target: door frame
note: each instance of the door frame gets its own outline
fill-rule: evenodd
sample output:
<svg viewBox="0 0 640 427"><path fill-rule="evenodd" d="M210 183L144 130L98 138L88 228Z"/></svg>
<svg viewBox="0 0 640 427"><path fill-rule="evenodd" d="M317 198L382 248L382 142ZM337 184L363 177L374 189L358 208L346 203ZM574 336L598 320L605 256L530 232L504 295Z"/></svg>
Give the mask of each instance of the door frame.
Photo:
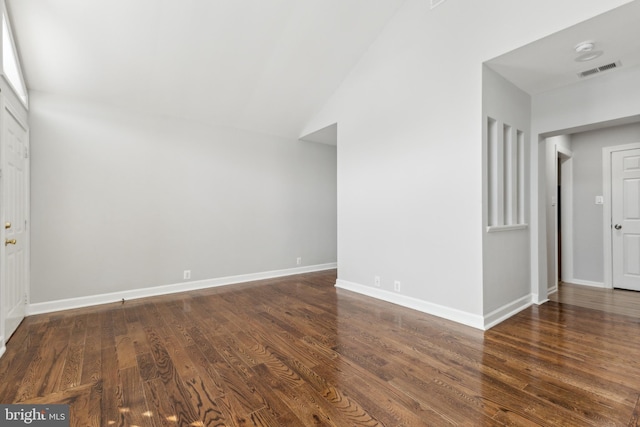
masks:
<svg viewBox="0 0 640 427"><path fill-rule="evenodd" d="M612 199L611 160L612 154L616 152L636 149L640 149L640 142L634 143L607 147L603 147L602 151L603 189L604 203L603 208L603 232L604 254L604 288L613 289L612 230Z"/></svg>
<svg viewBox="0 0 640 427"><path fill-rule="evenodd" d="M572 151L560 146L556 145L555 158L556 171L555 178L555 185L561 184L561 195L562 209L559 217L558 212L558 207L559 201L556 199L555 210L555 214L556 222L554 230L555 236L555 271L556 280L555 287L556 291L560 280L565 281L571 281L573 278L573 166ZM561 229L562 245L559 252L558 245L558 238L560 237L558 231L559 225ZM561 278L557 273L560 267L558 264L559 257L562 261ZM558 182L558 175L560 175L560 182ZM557 171L559 166L562 171Z"/></svg>

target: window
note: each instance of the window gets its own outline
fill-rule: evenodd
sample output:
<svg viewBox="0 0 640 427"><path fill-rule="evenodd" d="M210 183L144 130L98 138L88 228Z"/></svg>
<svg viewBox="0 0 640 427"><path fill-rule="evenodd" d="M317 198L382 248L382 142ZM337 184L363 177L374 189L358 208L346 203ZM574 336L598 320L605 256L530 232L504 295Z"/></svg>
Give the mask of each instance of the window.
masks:
<svg viewBox="0 0 640 427"><path fill-rule="evenodd" d="M488 231L498 231L522 228L526 227L525 216L525 182L524 165L525 153L524 132L506 123L502 123L488 116L487 121L488 177Z"/></svg>
<svg viewBox="0 0 640 427"><path fill-rule="evenodd" d="M11 34L5 11L3 11L2 18L2 70L6 78L24 104L27 105L27 94L26 87L23 80L14 43Z"/></svg>

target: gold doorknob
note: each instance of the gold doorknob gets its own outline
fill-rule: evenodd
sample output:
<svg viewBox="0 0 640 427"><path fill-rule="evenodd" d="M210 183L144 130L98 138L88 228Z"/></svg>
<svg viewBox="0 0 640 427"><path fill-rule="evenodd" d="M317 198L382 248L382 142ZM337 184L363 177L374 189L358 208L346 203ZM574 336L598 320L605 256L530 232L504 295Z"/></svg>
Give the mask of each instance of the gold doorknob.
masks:
<svg viewBox="0 0 640 427"><path fill-rule="evenodd" d="M6 222L5 225L5 229L7 229L11 228L12 224L10 222Z"/></svg>
<svg viewBox="0 0 640 427"><path fill-rule="evenodd" d="M5 246L9 245L10 244L16 245L15 244L17 243L16 239L6 239L5 242Z"/></svg>

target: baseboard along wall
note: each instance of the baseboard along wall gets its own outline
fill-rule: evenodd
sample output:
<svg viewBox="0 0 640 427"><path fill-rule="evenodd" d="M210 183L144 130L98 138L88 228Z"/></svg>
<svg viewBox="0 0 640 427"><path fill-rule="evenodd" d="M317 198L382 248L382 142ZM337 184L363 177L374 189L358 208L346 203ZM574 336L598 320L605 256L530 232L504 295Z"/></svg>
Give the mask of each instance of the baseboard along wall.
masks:
<svg viewBox="0 0 640 427"><path fill-rule="evenodd" d="M411 297L359 284L338 279L335 286L339 288L347 290L382 300L391 303L456 322L482 330L486 330L494 326L512 316L522 310L532 305L533 301L532 295L528 295L503 306L484 316L474 314L421 300Z"/></svg>
<svg viewBox="0 0 640 427"><path fill-rule="evenodd" d="M318 271L328 270L337 268L337 263L323 264L263 272L217 278L152 287L81 297L31 304L27 305L27 315L43 314L57 311L87 307L91 306L135 299L169 294L216 287L272 278L282 277Z"/></svg>

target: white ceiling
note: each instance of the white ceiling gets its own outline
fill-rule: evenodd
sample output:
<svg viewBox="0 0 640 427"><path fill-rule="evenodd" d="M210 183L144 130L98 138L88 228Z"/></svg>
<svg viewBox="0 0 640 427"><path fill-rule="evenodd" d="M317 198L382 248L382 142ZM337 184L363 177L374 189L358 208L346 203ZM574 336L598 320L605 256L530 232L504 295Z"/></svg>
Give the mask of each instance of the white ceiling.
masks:
<svg viewBox="0 0 640 427"><path fill-rule="evenodd" d="M7 0L27 84L30 89L158 114L217 123L284 136L297 138L308 120L318 111L338 87L405 0ZM529 93L534 94L581 81L576 73L620 59L623 67L640 66L640 0L635 1L487 62L490 67ZM591 62L575 62L574 45L585 40L593 40L604 55Z"/></svg>
<svg viewBox="0 0 640 427"><path fill-rule="evenodd" d="M640 65L640 1L637 0L525 46L487 62L487 65L519 87L532 95L583 81L577 76L580 72L617 61L621 61L623 67L628 68ZM574 49L577 44L587 40L596 41L594 50L600 50L605 53L598 58L588 62L576 62L575 58L579 56ZM588 78L599 78L596 74Z"/></svg>
<svg viewBox="0 0 640 427"><path fill-rule="evenodd" d="M154 113L228 125L290 137L298 137L307 120L317 111L338 87L405 0L195 0L7 0L8 7L28 89L46 92Z"/></svg>

